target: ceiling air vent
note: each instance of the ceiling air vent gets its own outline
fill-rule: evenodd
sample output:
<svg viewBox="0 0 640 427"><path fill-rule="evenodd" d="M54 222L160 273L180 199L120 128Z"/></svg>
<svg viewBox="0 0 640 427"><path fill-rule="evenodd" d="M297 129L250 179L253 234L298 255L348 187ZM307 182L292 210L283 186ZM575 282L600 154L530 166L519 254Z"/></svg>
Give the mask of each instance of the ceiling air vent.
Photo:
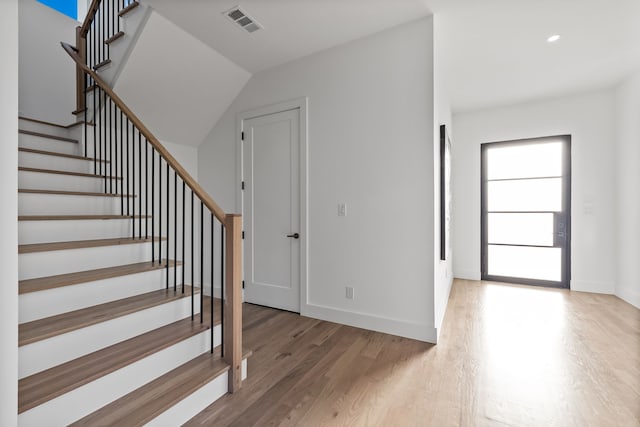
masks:
<svg viewBox="0 0 640 427"><path fill-rule="evenodd" d="M243 29L249 33L252 33L262 28L263 28L255 19L249 16L237 6L223 13L228 17L228 18Z"/></svg>

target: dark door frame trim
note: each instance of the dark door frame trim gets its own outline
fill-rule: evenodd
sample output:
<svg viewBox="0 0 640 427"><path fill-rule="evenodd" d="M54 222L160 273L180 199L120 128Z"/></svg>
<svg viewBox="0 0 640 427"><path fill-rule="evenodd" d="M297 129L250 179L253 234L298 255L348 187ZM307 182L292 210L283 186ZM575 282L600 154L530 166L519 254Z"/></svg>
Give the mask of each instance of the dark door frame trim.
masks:
<svg viewBox="0 0 640 427"><path fill-rule="evenodd" d="M481 144L481 251L481 276L482 280L502 282L569 289L571 277L571 161L571 134L545 137L493 142ZM562 265L562 280L559 282L500 276L493 276L488 274L488 256L487 252L488 244L488 225L487 174L486 149L498 146L503 147L544 143L561 140L563 144L563 195L562 200L565 217L565 228L566 238L564 246Z"/></svg>

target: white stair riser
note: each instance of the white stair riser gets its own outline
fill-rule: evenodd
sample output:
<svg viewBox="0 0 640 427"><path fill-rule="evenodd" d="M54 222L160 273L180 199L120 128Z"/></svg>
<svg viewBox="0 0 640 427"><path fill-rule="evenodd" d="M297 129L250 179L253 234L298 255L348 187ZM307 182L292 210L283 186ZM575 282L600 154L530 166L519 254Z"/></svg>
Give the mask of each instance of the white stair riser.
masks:
<svg viewBox="0 0 640 427"><path fill-rule="evenodd" d="M110 320L23 346L18 348L19 360L19 378L23 378L90 353L185 318L191 316L191 298L186 297L177 300ZM199 305L194 298L194 311L199 314Z"/></svg>
<svg viewBox="0 0 640 427"><path fill-rule="evenodd" d="M18 198L18 209L19 215L86 215L90 214L121 215L121 197L89 196L63 195L28 193L19 193Z"/></svg>
<svg viewBox="0 0 640 427"><path fill-rule="evenodd" d="M99 247L39 252L19 254L19 280L35 278L89 270L148 261L152 260L152 245L150 241L143 243L114 245ZM156 257L158 252L157 241L155 245Z"/></svg>
<svg viewBox="0 0 640 427"><path fill-rule="evenodd" d="M73 220L47 221L19 221L19 244L43 243L63 241L90 240L123 237L131 237L132 229L132 219L114 219L110 220ZM143 220L142 229L144 233L145 227ZM138 223L136 223L136 232L138 229Z"/></svg>
<svg viewBox="0 0 640 427"><path fill-rule="evenodd" d="M79 143L56 140L54 139L24 134L19 134L19 147L35 149L67 154L77 155L81 155Z"/></svg>
<svg viewBox="0 0 640 427"><path fill-rule="evenodd" d="M50 125L32 122L27 120L19 119L19 129L24 130L53 135L69 138L75 138L75 132L71 131L72 127L68 129ZM66 125L72 123L70 120L70 123L65 123L61 125ZM78 126L80 128L82 127Z"/></svg>
<svg viewBox="0 0 640 427"><path fill-rule="evenodd" d="M182 425L192 418L221 397L228 392L228 371L195 391L184 399L168 409L145 425L145 427L156 427L175 426ZM247 373L247 359L243 359L242 364L242 379L245 380Z"/></svg>
<svg viewBox="0 0 640 427"><path fill-rule="evenodd" d="M197 335L151 355L76 389L23 413L18 415L18 425L26 427L33 426L42 427L42 420L47 420L48 425L67 425L87 415L181 365L209 350L210 346L210 331L208 330ZM215 339L218 343L220 339L220 325L215 328Z"/></svg>
<svg viewBox="0 0 640 427"><path fill-rule="evenodd" d="M95 281L19 295L19 322L23 323L72 311L161 289L166 287L166 268L147 272ZM170 286L173 290L173 279L174 269L170 266L169 271ZM181 270L178 266L177 277L181 279Z"/></svg>
<svg viewBox="0 0 640 427"><path fill-rule="evenodd" d="M94 163L93 161L64 157L19 151L19 166L33 168L57 170L84 173L93 173Z"/></svg>
<svg viewBox="0 0 640 427"><path fill-rule="evenodd" d="M105 187L105 182L104 178L98 177L99 178L37 172L23 171L19 171L18 176L18 184L19 188L37 189L46 190L77 191L84 192L103 192Z"/></svg>

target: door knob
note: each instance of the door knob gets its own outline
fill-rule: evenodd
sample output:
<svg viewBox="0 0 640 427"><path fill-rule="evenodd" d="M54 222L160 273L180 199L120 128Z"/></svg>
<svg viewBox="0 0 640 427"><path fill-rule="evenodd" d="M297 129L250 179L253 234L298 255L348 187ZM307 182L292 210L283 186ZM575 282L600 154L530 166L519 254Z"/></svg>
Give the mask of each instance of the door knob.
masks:
<svg viewBox="0 0 640 427"><path fill-rule="evenodd" d="M291 238L298 239L299 239L300 236L299 233L293 233L295 234L290 234L285 237Z"/></svg>

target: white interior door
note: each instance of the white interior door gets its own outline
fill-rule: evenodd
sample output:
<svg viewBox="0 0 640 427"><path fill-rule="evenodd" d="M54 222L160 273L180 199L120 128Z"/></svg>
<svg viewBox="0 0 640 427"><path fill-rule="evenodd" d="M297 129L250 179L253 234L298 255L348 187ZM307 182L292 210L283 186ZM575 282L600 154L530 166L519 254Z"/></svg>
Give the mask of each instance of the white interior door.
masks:
<svg viewBox="0 0 640 427"><path fill-rule="evenodd" d="M298 312L300 307L300 160L299 109L295 109L243 120L242 128L244 133L243 150L243 179L244 183L243 202L244 228L245 301L253 303Z"/></svg>

